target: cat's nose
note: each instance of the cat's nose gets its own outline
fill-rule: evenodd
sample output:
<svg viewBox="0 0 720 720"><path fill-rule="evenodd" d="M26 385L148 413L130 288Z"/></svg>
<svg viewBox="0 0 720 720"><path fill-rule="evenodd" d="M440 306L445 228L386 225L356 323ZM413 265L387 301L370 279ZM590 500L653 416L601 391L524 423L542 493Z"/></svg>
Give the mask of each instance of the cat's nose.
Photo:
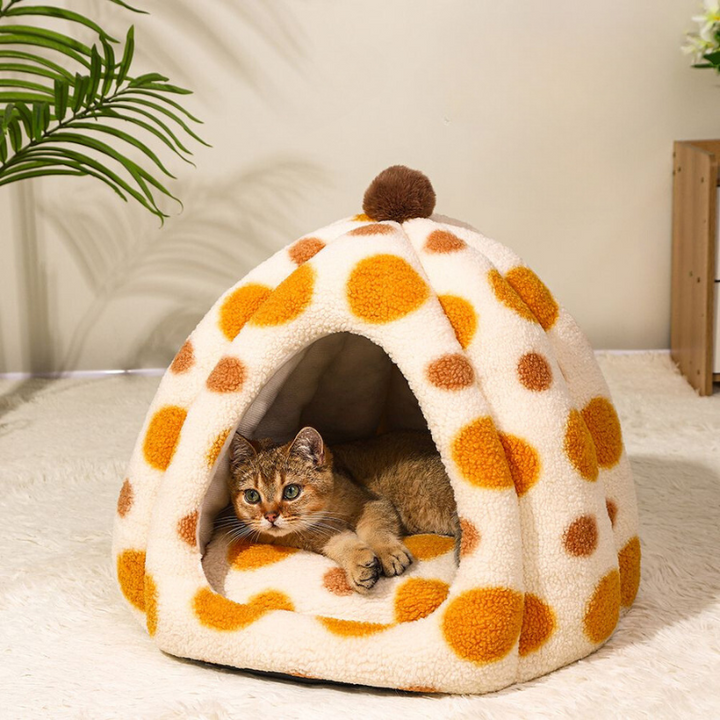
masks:
<svg viewBox="0 0 720 720"><path fill-rule="evenodd" d="M274 523L278 516L278 513L274 512L267 512L264 517L272 524Z"/></svg>

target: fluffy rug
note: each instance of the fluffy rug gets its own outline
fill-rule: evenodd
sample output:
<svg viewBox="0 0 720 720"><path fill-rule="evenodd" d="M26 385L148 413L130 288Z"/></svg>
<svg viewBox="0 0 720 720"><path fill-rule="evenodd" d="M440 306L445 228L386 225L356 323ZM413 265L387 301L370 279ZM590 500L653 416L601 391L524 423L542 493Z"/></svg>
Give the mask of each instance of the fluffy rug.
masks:
<svg viewBox="0 0 720 720"><path fill-rule="evenodd" d="M0 556L0 716L11 718L221 718L273 716L281 718L357 717L436 718L718 717L720 713L720 477L720 397L698 398L662 353L599 356L621 417L638 490L643 558L642 582L636 603L605 646L587 658L534 681L485 696L415 696L404 693L272 677L181 660L162 654L142 631L121 600L112 575L110 537L117 495L131 448L159 379L133 376L47 381L0 381Z"/></svg>

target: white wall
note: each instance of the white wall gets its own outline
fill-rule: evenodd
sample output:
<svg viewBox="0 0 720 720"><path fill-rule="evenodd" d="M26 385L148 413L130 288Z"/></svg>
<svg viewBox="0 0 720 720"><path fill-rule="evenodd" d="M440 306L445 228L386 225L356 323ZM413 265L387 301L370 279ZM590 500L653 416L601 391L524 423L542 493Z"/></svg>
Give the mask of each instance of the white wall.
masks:
<svg viewBox="0 0 720 720"><path fill-rule="evenodd" d="M365 185L385 166L400 162L422 170L431 178L438 196L438 211L464 220L519 251L578 320L597 348L667 348L669 337L671 159L673 139L720 137L720 83L713 73L691 69L679 48L699 4L690 0L608 0L600 6L566 0L535 5L474 0L265 1L143 2L151 17L130 17L108 3L89 5L119 29L135 21L139 48L145 47L147 70L162 70L197 90L189 105L206 120L202 133L215 147L196 153L197 170L174 164L186 210L161 230L141 212L121 205L106 189L74 178L36 186L41 240L56 283L54 362L84 368L163 364L216 296L272 250L332 220L359 211ZM144 249L166 242L165 258L188 259L180 238L215 244L229 254L222 271L202 275L191 266L165 271L160 260L143 269L165 290L158 298L128 283L113 284L113 272ZM62 220L68 233L103 234L123 247L110 256L94 291L87 285L58 228ZM0 221L0 251L6 259L19 239L4 214ZM9 335L23 297L14 306L3 301L1 326ZM29 368L29 353L5 353L5 369ZM7 285L15 267L2 262L0 288ZM7 190L0 187L0 210L7 201ZM19 324L11 342L18 343L24 333Z"/></svg>

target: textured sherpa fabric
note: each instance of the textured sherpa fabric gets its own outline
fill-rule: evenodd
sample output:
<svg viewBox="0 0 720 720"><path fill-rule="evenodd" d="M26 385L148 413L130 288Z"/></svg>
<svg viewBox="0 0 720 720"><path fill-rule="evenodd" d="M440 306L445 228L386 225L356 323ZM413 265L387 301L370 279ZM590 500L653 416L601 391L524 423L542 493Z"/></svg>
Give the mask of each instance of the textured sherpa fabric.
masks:
<svg viewBox="0 0 720 720"><path fill-rule="evenodd" d="M364 215L340 221L293 243L253 270L218 301L184 344L161 383L137 443L118 503L113 550L121 591L161 649L174 655L228 665L352 683L430 692L483 693L541 675L592 653L610 637L621 613L633 603L640 578L640 548L635 494L618 418L587 339L534 273L511 250L454 221L436 216L377 224ZM312 424L335 440L424 425L430 430L451 479L463 531L460 565L456 568L446 540L433 535L408 539L420 559L400 578L382 579L368 599L344 593L343 578L326 558L264 546L230 546L222 535L213 536L213 519L226 502L227 450L233 431L285 440L303 424Z"/></svg>

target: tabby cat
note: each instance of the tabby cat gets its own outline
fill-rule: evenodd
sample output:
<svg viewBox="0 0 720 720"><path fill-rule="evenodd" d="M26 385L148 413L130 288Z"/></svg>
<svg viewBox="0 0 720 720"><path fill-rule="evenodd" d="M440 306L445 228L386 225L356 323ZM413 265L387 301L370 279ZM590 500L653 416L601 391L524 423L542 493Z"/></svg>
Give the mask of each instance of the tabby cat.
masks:
<svg viewBox="0 0 720 720"><path fill-rule="evenodd" d="M270 440L250 441L238 433L232 439L229 487L233 509L241 524L239 534L258 542L295 547L323 554L335 561L346 571L349 584L358 592L366 594L381 576L401 575L414 559L400 538L403 534L434 533L459 537L459 527L454 496L442 462L430 434L425 432L391 432L368 439L328 447L315 429L306 426L288 444L276 445Z"/></svg>

